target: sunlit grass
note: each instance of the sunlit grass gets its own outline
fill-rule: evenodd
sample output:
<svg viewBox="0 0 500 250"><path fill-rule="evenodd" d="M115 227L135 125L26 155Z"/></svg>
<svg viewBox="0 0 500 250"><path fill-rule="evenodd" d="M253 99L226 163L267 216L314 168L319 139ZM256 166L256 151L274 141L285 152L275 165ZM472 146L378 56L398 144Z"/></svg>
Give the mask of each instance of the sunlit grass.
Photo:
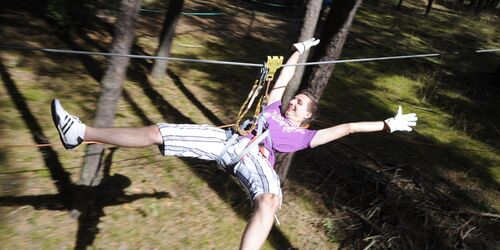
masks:
<svg viewBox="0 0 500 250"><path fill-rule="evenodd" d="M464 111L486 109L500 104L495 96L476 96L470 92L480 71L492 72L495 57L471 59L465 55L454 59L447 57L338 65L321 103L323 118L332 124L360 120L381 120L393 115L400 104L405 112L417 112L419 121L414 133L402 133L392 136L371 136L349 142L377 157L395 162L409 162L411 167L430 175L439 174L493 209L500 209L498 190L492 188L500 179L500 159L495 138L500 138L491 125L479 123L486 113L469 114ZM119 148L111 174L120 173L129 177L133 184L125 192L132 193L167 191L174 198L158 199L147 198L125 204L106 207L95 247L115 249L165 246L169 248L218 249L237 245L247 214L239 214L227 196L217 194L196 171L207 166L193 166L176 158L148 157L159 152L154 148L136 150ZM444 14L433 10L428 18L414 14L426 7L419 2L418 11L401 13L391 8L360 9L343 54L346 58L356 58L452 50L500 47L497 17L485 14L478 18L466 15ZM30 54L9 52L2 54L3 62L51 143L60 142L49 114L50 98L61 98L65 107L86 121L91 122L100 88L99 83L88 74L76 56L65 60L40 53ZM254 36L249 38L231 34L215 19L204 24L201 18L184 21L198 30L180 34L174 38L171 56L205 59L259 62L269 55L289 54L289 43L277 42L271 27L253 26ZM204 64L170 62L169 67L204 106L224 121L231 121L257 75L258 69ZM36 210L26 205L26 212L4 207L2 213L16 219L11 223L3 220L0 226L3 241L11 241L6 245L21 249L69 247L74 243L75 223L65 212L57 212L58 223L66 227L48 229L60 234L45 242L42 237L50 233L46 229L54 211ZM288 193L290 207L281 230L297 248L316 249L330 245L321 243L326 234L335 241L334 222L322 219L331 216L321 211L323 203L315 191L303 192L298 181L291 184L295 189ZM32 144L33 137L2 84L0 90L2 114L1 129L2 143ZM5 194L44 194L56 192L48 171L41 171L21 177L3 177L1 191ZM164 100L195 123L211 123L170 79L150 82ZM2 150L2 171L23 171L46 168L37 149ZM126 81L125 88L144 116L153 122L162 122L163 118L155 104L145 95L140 82ZM85 149L80 148L70 152L55 146L61 162L76 182ZM115 126L142 126L144 122L139 118L129 102L121 99ZM140 33L136 44L152 54L158 44L156 34ZM35 233L29 238L33 245L21 246L25 235L19 228ZM411 153L419 152L426 159L404 157L403 147ZM40 41L29 41L34 45L47 45L48 31ZM320 247L302 246L311 237ZM221 29L218 35L208 32L211 27ZM258 37L260 27L270 37ZM498 125L498 117L488 118ZM487 85L479 85L478 89L491 88ZM404 5L417 8L415 2ZM146 157L138 160L126 160L134 157ZM9 33L14 34L16 29L9 28ZM264 248L272 249L268 242ZM207 172L219 171L206 168ZM105 62L101 57L96 62ZM237 191L225 190L229 194Z"/></svg>

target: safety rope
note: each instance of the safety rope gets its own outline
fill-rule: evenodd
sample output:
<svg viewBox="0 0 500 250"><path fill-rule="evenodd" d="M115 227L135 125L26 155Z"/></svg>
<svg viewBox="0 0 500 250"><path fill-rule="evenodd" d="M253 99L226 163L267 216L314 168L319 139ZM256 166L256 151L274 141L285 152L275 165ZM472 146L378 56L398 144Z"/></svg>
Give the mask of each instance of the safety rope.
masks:
<svg viewBox="0 0 500 250"><path fill-rule="evenodd" d="M267 94L262 95L259 99L256 106L252 119L253 122L249 125L251 126L247 128L246 124L242 126L241 122L245 119L247 113L252 106L254 101L259 94L265 83L270 84L270 81L265 81L265 78L269 70L265 64L264 64L261 69L260 75L259 79L255 81L251 91L242 105L238 113L235 124L233 127L234 130L241 135L246 135L255 129L257 123L255 121L260 113L261 111L261 106L264 98Z"/></svg>
<svg viewBox="0 0 500 250"><path fill-rule="evenodd" d="M269 97L269 88L272 81L277 70L281 67L283 60L283 56L268 56L266 63L262 65L259 78L255 82L249 94L239 110L233 130L242 135L246 135L254 130L258 123L257 120L262 111L263 107L267 105L267 101ZM241 124L247 113L252 106L253 103L260 93L265 84L266 85L266 89L263 95L259 99L256 105L255 110L253 116L250 121L250 124ZM251 125L248 128L247 125Z"/></svg>

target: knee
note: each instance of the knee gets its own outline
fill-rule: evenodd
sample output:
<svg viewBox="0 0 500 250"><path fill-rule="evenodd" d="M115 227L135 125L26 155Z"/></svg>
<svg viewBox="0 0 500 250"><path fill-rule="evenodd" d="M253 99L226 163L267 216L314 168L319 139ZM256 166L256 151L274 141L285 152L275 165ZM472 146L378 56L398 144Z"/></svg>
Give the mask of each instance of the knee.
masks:
<svg viewBox="0 0 500 250"><path fill-rule="evenodd" d="M274 194L268 194L270 193L266 194L263 194L255 198L255 208L256 212L264 213L267 216L274 216L280 206L281 200L279 196Z"/></svg>
<svg viewBox="0 0 500 250"><path fill-rule="evenodd" d="M154 125L153 125L146 127L148 138L149 136L150 141L157 145L162 144L163 144L163 139L159 129L158 126Z"/></svg>

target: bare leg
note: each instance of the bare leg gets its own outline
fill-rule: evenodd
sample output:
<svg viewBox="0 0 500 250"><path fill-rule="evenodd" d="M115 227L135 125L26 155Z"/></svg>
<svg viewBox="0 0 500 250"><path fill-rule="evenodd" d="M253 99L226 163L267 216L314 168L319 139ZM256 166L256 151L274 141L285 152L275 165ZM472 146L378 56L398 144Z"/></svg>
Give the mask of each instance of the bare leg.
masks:
<svg viewBox="0 0 500 250"><path fill-rule="evenodd" d="M279 196L272 194L263 194L254 199L254 210L252 215L246 227L242 237L240 245L240 249L244 250L253 249L260 249L264 243L271 229L273 224L274 216L280 204L280 200Z"/></svg>
<svg viewBox="0 0 500 250"><path fill-rule="evenodd" d="M135 128L96 128L87 126L86 128L84 137L85 141L95 141L104 143L111 144L122 147L144 147L146 146L162 144L163 142L159 129L156 125L152 125L147 127Z"/></svg>

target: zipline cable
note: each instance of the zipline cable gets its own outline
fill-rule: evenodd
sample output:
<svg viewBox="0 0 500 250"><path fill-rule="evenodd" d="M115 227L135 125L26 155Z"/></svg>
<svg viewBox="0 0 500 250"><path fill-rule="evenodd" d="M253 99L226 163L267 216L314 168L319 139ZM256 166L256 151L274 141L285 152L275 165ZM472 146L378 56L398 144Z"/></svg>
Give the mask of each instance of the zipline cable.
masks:
<svg viewBox="0 0 500 250"><path fill-rule="evenodd" d="M431 53L429 54L410 55L398 56L383 57L367 58L352 59L340 60L322 61L314 62L310 62L293 64L289 64L283 65L283 67L292 66L308 66L313 65L334 64L345 63L356 62L360 62L375 61L384 60L405 59L409 58L430 57L434 57L442 55L438 53Z"/></svg>
<svg viewBox="0 0 500 250"><path fill-rule="evenodd" d="M109 56L125 57L143 59L164 60L188 62L218 64L229 65L255 67L262 67L262 64L241 62L227 61L209 60L185 58L173 57L167 57L151 56L128 54L107 53L101 52L67 50L44 48L22 47L18 46L0 45L0 49L13 50L38 51L49 53L69 54L86 55ZM406 59L413 58L434 57L448 55L473 54L476 53L488 53L500 51L500 48L495 48L491 49L484 49L472 51L463 51L449 52L433 53L409 55L394 56L366 58L338 60L311 62L292 64L283 64L282 67L293 66L305 66L327 64L334 64L358 62L379 61L385 60Z"/></svg>
<svg viewBox="0 0 500 250"><path fill-rule="evenodd" d="M460 52L445 52L439 53L419 54L413 55L391 56L386 57L364 58L355 59L337 60L327 61L311 62L292 64L286 64L281 67L294 66L308 66L313 65L330 64L349 63L356 62L379 61L383 60L406 59L411 58L434 57L446 55L457 55L462 54L481 53L485 53L496 52L500 51L500 47L495 49L488 49L478 50L467 52L466 51Z"/></svg>
<svg viewBox="0 0 500 250"><path fill-rule="evenodd" d="M140 55L111 53L97 52L84 51L68 50L57 49L43 48L34 48L14 46L0 45L0 49L20 50L31 51L37 51L49 53L69 54L86 55L108 56L125 57L140 59L168 60L175 61L189 62L204 63L219 64L241 66L258 67L262 67L262 64L226 61L210 60L195 59L185 58L169 57L149 56Z"/></svg>

